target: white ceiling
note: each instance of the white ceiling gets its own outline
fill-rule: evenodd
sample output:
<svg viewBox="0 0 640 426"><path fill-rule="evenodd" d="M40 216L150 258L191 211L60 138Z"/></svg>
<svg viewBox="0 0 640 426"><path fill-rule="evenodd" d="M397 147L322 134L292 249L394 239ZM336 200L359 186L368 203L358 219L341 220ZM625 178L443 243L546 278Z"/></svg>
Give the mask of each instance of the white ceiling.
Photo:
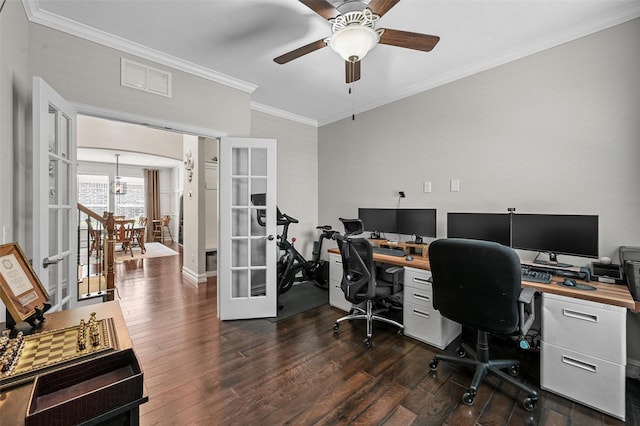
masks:
<svg viewBox="0 0 640 426"><path fill-rule="evenodd" d="M640 1L590 0L402 0L378 21L377 27L404 30L441 36L439 44L429 53L384 45L377 45L362 61L362 79L354 84L351 96L345 83L344 62L329 48L324 48L280 66L273 61L274 57L330 35L330 24L298 0L23 0L30 19L143 57L251 92L253 108L318 125L323 125L384 104L546 49L640 16Z"/></svg>

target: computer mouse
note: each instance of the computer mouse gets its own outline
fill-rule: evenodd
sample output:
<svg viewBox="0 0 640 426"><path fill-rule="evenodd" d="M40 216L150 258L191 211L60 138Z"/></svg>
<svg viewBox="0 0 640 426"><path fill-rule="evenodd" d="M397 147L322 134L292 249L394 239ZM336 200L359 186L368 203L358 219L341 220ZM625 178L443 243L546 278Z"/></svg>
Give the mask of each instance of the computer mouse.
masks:
<svg viewBox="0 0 640 426"><path fill-rule="evenodd" d="M409 255L406 255L405 259L408 261L412 261L413 260L413 256Z"/></svg>
<svg viewBox="0 0 640 426"><path fill-rule="evenodd" d="M566 278L562 284L565 286L572 287L576 287L577 284L576 284L575 280Z"/></svg>

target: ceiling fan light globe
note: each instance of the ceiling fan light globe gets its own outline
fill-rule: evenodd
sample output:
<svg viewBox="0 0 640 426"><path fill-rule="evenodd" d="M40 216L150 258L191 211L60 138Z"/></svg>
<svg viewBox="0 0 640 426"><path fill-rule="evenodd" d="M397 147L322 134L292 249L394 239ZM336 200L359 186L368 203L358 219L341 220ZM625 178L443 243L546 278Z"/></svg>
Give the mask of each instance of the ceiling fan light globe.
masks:
<svg viewBox="0 0 640 426"><path fill-rule="evenodd" d="M346 61L355 62L360 60L375 46L378 41L378 34L370 27L358 25L351 25L335 33L331 36L329 46Z"/></svg>

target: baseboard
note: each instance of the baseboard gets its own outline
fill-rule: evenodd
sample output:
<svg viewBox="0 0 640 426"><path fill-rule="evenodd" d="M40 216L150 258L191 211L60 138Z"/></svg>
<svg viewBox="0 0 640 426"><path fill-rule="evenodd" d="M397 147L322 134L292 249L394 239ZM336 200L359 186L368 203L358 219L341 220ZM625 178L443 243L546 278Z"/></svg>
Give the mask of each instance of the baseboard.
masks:
<svg viewBox="0 0 640 426"><path fill-rule="evenodd" d="M640 379L640 360L632 359L627 358L626 373L626 377L630 378L639 379Z"/></svg>
<svg viewBox="0 0 640 426"><path fill-rule="evenodd" d="M182 271L182 275L190 281L198 285L201 283L206 283L207 281L207 277L206 273L204 274L199 274L183 266Z"/></svg>

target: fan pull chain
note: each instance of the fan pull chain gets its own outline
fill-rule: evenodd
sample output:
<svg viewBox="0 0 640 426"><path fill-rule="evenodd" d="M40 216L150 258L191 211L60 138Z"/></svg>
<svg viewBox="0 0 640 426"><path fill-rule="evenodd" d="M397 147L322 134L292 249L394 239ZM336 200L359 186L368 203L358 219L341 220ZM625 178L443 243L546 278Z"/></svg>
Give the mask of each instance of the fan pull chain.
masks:
<svg viewBox="0 0 640 426"><path fill-rule="evenodd" d="M355 121L355 96L353 92L354 83L351 83L351 85L349 88L349 94L352 95L352 121Z"/></svg>

